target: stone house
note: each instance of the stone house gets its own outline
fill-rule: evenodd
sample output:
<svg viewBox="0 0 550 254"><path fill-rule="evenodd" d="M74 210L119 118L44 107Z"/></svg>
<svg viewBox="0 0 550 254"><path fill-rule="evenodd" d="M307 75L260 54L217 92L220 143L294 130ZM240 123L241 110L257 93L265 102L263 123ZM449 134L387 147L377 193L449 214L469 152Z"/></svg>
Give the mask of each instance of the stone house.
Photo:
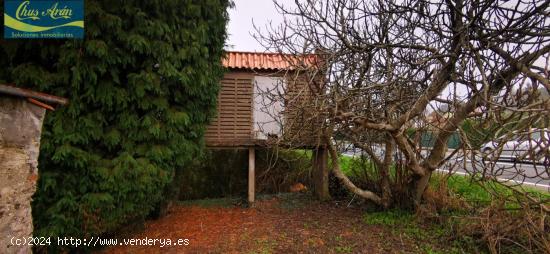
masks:
<svg viewBox="0 0 550 254"><path fill-rule="evenodd" d="M31 207L31 200L36 188L36 184L38 177L37 158L38 160L42 124L46 111L55 109L46 103L66 105L68 101L62 98L25 89L0 84L0 253L31 253L32 249L28 242L32 236L33 230Z"/></svg>

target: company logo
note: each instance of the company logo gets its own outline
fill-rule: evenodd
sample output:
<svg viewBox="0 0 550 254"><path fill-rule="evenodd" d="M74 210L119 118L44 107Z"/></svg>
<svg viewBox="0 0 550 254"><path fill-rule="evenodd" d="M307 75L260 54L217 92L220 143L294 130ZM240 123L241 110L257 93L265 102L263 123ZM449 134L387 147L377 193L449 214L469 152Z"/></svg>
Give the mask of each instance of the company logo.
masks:
<svg viewBox="0 0 550 254"><path fill-rule="evenodd" d="M82 39L84 35L84 11L83 0L60 0L56 1L48 0L5 0L4 9L4 38L8 39L29 38L45 39L68 38L73 38Z"/></svg>

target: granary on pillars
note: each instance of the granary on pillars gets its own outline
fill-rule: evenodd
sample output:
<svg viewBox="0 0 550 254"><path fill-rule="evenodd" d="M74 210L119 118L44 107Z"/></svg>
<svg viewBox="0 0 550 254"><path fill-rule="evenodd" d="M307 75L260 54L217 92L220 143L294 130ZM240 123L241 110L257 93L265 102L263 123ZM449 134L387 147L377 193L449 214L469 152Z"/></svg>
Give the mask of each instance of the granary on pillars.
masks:
<svg viewBox="0 0 550 254"><path fill-rule="evenodd" d="M328 199L328 175L326 150L320 145L318 129L323 120L316 114L312 95L323 91L322 86L324 78L321 71L313 72L319 64L319 58L315 55L295 55L274 53L228 52L222 64L228 69L221 82L221 88L218 96L217 115L212 121L207 128L205 137L207 146L213 148L248 149L249 158L248 181L248 199L249 203L254 203L255 177L255 148L260 147L266 147L278 145L290 148L307 149L313 149L313 174L314 190L319 199Z"/></svg>
<svg viewBox="0 0 550 254"><path fill-rule="evenodd" d="M32 237L33 229L31 206L31 200L36 188L36 182L38 178L37 158L38 160L42 124L46 110L54 110L53 104L68 104L66 99L42 93L7 85L0 84L0 236L0 253L31 253L32 244L27 241Z"/></svg>

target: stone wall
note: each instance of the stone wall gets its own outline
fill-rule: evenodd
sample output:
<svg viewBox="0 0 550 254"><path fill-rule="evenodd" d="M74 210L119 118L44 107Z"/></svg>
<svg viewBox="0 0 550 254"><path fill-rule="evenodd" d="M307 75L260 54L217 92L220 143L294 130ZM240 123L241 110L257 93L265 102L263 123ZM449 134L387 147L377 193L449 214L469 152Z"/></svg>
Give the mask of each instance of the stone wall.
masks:
<svg viewBox="0 0 550 254"><path fill-rule="evenodd" d="M25 245L24 246L13 244L15 239L27 239L32 236L33 229L31 209L31 200L36 188L36 182L38 178L37 162L39 151L40 138L42 123L45 113L44 109L27 102L25 98L12 97L0 94L0 253L31 253L31 246Z"/></svg>

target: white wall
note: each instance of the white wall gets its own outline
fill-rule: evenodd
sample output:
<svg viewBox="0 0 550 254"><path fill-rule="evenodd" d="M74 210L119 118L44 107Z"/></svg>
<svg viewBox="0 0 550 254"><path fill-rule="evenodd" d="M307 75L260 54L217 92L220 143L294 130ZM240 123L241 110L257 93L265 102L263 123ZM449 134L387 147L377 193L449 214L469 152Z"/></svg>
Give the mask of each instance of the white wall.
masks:
<svg viewBox="0 0 550 254"><path fill-rule="evenodd" d="M253 114L254 120L254 128L255 138L260 139L268 139L268 134L273 135L281 136L282 122L283 118L282 116L283 104L281 100L283 96L279 96L284 93L284 79L280 77L255 76L254 81L254 110Z"/></svg>

